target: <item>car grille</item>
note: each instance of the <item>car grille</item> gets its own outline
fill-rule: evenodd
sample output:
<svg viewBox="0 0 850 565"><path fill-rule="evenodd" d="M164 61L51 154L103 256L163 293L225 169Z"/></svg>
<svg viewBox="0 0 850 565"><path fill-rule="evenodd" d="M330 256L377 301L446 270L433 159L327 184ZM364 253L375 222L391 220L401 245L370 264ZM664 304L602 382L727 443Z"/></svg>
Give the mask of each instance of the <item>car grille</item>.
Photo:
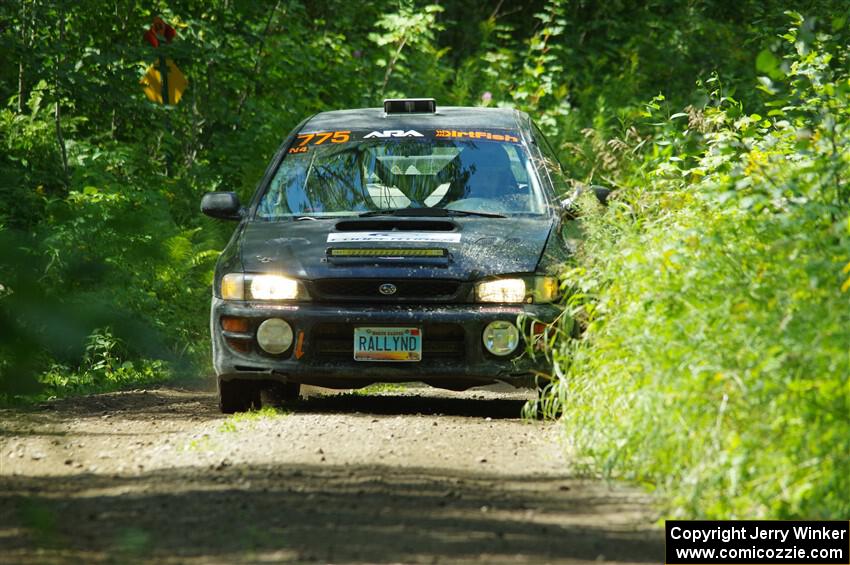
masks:
<svg viewBox="0 0 850 565"><path fill-rule="evenodd" d="M430 302L451 301L456 298L462 286L458 281L434 279L404 279L400 280L374 279L321 279L313 282L314 298L320 301L365 301L393 303L407 301L419 301ZM385 295L380 292L381 285L390 284L396 288L396 293Z"/></svg>
<svg viewBox="0 0 850 565"><path fill-rule="evenodd" d="M454 324L423 324L422 329L422 343L423 361L436 358L443 359L463 359L465 355L465 335L462 327ZM314 326L312 333L312 351L323 359L353 359L354 324L327 323Z"/></svg>

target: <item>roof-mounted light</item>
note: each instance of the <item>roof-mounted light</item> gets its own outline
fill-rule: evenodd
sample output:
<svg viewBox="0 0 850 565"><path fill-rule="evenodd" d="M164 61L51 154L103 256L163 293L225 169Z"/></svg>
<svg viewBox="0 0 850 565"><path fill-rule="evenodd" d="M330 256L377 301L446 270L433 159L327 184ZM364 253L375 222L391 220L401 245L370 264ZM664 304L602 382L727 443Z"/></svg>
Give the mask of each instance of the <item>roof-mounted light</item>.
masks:
<svg viewBox="0 0 850 565"><path fill-rule="evenodd" d="M383 103L385 113L387 114L436 113L436 101L432 98L417 98L415 99L385 99Z"/></svg>

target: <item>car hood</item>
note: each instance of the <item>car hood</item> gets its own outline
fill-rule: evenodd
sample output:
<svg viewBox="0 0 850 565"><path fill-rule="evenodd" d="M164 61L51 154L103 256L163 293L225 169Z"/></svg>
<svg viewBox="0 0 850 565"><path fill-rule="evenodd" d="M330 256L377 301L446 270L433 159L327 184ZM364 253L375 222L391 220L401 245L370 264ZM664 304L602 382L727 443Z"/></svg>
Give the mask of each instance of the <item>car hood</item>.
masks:
<svg viewBox="0 0 850 565"><path fill-rule="evenodd" d="M244 272L274 272L306 279L334 278L415 277L449 278L468 281L501 274L535 272L554 223L551 218L533 219L466 217L446 219L417 218L317 220L274 222L249 222L244 226L238 241ZM446 256L438 260L415 257L336 259L329 256L329 249L361 250L446 249Z"/></svg>

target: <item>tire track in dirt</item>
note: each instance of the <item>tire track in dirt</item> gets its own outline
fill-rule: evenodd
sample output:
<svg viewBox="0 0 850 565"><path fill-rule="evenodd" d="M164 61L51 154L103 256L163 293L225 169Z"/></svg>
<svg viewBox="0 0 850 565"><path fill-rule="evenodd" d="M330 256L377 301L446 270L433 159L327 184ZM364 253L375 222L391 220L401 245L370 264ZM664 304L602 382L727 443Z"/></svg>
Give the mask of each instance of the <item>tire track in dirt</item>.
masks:
<svg viewBox="0 0 850 565"><path fill-rule="evenodd" d="M558 441L558 424L523 421L517 417L527 395L514 392L477 390L455 393L420 387L387 390L368 396L312 390L307 398L281 412L227 417L217 411L213 392L164 386L160 389L107 394L53 402L32 410L0 410L0 562L19 563L131 562L172 563L300 562L339 563L503 563L658 562L663 557L663 540L646 496L623 487L573 478Z"/></svg>

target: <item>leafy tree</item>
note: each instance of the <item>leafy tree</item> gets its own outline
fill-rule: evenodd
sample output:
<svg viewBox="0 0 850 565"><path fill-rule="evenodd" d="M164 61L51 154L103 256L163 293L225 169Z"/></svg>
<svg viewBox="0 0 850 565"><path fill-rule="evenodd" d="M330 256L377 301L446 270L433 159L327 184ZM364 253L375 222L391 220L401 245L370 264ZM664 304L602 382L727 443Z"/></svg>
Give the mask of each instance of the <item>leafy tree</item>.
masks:
<svg viewBox="0 0 850 565"><path fill-rule="evenodd" d="M555 380L545 404L564 413L573 441L600 469L652 485L683 516L846 516L848 381L847 297L850 287L847 168L848 10L844 0L800 0L791 4L774 0L498 1L404 2L177 0L171 2L14 0L0 7L0 397L67 394L208 371L207 305L213 262L232 228L200 217L196 206L204 191L229 188L248 198L284 135L307 115L328 109L379 105L383 96L435 96L439 103L515 107L531 112L559 152L574 185L604 182L616 190L606 211L590 207L581 225L587 240L566 276L567 308L585 327L580 341L562 331L548 352L556 361ZM163 107L145 99L138 79L161 55L173 59L190 82L179 105ZM142 38L156 15L174 27L177 37L155 49Z"/></svg>

